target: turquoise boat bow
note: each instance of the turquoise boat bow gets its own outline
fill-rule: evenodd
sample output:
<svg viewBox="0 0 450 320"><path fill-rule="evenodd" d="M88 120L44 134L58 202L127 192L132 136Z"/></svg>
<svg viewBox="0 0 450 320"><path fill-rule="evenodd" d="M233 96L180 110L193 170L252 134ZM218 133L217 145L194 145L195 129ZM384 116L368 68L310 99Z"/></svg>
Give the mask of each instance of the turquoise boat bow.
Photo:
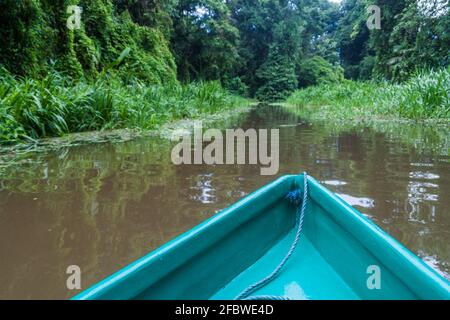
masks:
<svg viewBox="0 0 450 320"><path fill-rule="evenodd" d="M158 249L138 260L73 298L79 300L113 299L190 300L200 299L229 300L236 298L245 289L271 274L287 254L297 234L299 208L287 200L286 195L297 190L304 192L304 175L285 176L262 188ZM419 258L361 214L309 176L307 180L309 193L300 240L286 263L274 279L252 292L252 296L272 296L295 300L312 299L324 300L375 299L450 299L450 283L427 265Z"/></svg>

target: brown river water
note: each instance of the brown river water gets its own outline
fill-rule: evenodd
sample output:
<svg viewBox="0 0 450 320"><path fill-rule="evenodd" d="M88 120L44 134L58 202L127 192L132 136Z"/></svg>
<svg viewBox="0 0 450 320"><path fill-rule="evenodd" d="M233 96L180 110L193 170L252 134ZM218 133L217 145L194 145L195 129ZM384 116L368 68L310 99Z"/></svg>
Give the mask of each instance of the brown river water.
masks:
<svg viewBox="0 0 450 320"><path fill-rule="evenodd" d="M0 299L67 299L79 292L69 291L66 286L68 265L78 265L82 272L82 287L86 288L108 275L191 228L253 191L284 174L294 174L305 170L368 217L446 277L450 277L450 160L448 144L448 128L429 128L422 125L387 125L372 129L361 127L345 129L338 125L310 124L279 107L260 107L234 120L227 128L280 128L280 170L278 176L261 176L259 165L188 165L176 166L172 164L170 156L173 145L170 141L156 137L139 138L131 141L88 144L29 154L12 163L3 163L0 167Z"/></svg>

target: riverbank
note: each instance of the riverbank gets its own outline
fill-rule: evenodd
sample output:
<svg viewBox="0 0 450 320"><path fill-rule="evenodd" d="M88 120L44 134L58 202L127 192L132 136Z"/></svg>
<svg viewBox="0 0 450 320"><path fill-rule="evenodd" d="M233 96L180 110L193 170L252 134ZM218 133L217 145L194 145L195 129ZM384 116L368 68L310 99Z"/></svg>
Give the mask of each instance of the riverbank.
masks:
<svg viewBox="0 0 450 320"><path fill-rule="evenodd" d="M23 161L27 162L30 156L57 150L63 150L70 147L86 146L92 144L117 143L121 143L146 137L161 138L169 140L174 130L178 130L191 129L193 121L201 121L205 127L219 127L224 128L231 124L235 123L241 116L250 110L255 104L249 100L241 99L242 103L231 108L213 113L201 113L188 119L177 119L158 124L153 127L145 129L141 128L92 131L73 133L66 134L60 137L43 138L36 140L22 140L0 146L0 174L8 167L13 166Z"/></svg>
<svg viewBox="0 0 450 320"><path fill-rule="evenodd" d="M0 76L0 143L13 143L22 141L35 142L39 139L53 137L60 137L73 133L122 129L137 130L149 130L156 129L161 125L182 119L192 119L233 109L248 103L246 99L232 95L222 88L218 82L202 82L185 85L174 84L149 86L138 80L134 79L125 82L114 77L105 76L93 82L85 81L73 82L57 73L51 74L41 80L27 78L21 79L3 72Z"/></svg>
<svg viewBox="0 0 450 320"><path fill-rule="evenodd" d="M422 73L401 84L394 84L387 82L356 82L347 80L343 82L334 84L323 84L297 91L286 100L288 106L296 107L297 114L312 121L325 121L343 123L352 123L388 121L423 120L435 122L450 122L450 69L446 69L434 72Z"/></svg>

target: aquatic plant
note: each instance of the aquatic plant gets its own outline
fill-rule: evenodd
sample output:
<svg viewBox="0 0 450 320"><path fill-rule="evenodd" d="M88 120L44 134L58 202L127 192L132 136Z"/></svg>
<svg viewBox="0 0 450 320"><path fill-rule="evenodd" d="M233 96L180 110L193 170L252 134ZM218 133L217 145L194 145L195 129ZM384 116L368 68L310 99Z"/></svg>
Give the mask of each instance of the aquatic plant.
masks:
<svg viewBox="0 0 450 320"><path fill-rule="evenodd" d="M0 74L0 142L9 142L24 139L36 139L46 137L61 136L68 133L101 130L128 128L151 129L160 124L179 119L196 117L202 114L210 114L232 108L245 103L245 100L231 95L216 82L201 82L184 85L173 83L165 85L148 85L139 79L130 79L126 82L111 75L105 75L94 82L80 81L72 81L56 72L51 73L42 79L17 78L4 71Z"/></svg>
<svg viewBox="0 0 450 320"><path fill-rule="evenodd" d="M387 82L357 82L348 80L337 84L331 84L327 83L297 91L287 99L287 103L301 108L302 115L312 119L352 120L361 121L377 119L439 119L450 120L450 68L436 71L418 73L408 81L398 84Z"/></svg>

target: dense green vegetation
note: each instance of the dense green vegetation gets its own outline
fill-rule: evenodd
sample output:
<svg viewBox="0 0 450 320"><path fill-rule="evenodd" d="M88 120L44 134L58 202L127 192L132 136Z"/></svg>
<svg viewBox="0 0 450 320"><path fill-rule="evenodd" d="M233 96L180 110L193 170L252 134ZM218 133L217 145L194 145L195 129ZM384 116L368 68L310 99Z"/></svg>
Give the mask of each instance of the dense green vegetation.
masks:
<svg viewBox="0 0 450 320"><path fill-rule="evenodd" d="M83 78L94 79L113 66L124 51L129 54L121 61L123 65L115 71L124 78L135 77L150 83L176 83L176 66L165 35L165 24L159 21L164 8L158 1L62 0L5 0L0 3L0 19L4 24L0 30L1 45L0 50L0 64L10 71L18 75L36 78L43 77L49 72L56 70L75 79ZM78 5L83 9L80 29L70 30L67 26L67 21L71 14L66 11L70 5ZM142 8L152 19L140 21L139 14L134 11L137 2L147 3L148 7Z"/></svg>
<svg viewBox="0 0 450 320"><path fill-rule="evenodd" d="M448 31L450 26L449 1L443 0L345 0L341 10L341 18L335 37L346 76L353 79L368 79L375 78L399 81L408 79L417 69L446 67L450 62L450 35ZM367 15L367 9L368 5L379 5L381 12L381 30L370 30L366 27Z"/></svg>
<svg viewBox="0 0 450 320"><path fill-rule="evenodd" d="M247 92L261 100L271 101L282 100L297 88L327 82L339 82L344 77L355 80L405 81L419 71L444 68L450 64L450 40L449 36L450 24L449 2L445 0L343 0L340 5L326 0L245 0L213 1L184 0L174 7L174 32L171 43L176 58L180 78L185 80L196 79L220 79L224 83L242 84L240 91ZM370 5L379 6L381 14L381 29L368 30L367 22L371 14L368 10Z"/></svg>
<svg viewBox="0 0 450 320"><path fill-rule="evenodd" d="M427 1L405 0L347 0L342 2L338 26L327 35L331 40L331 44L340 51L339 58L346 78L356 81L342 81L340 76L330 81L319 77L330 73L318 63L306 59L304 63L303 78L309 80L302 86L317 85L294 93L287 101L291 104L304 106L302 113L310 118L318 120L354 120L393 119L403 118L408 119L450 119L450 73L448 67L450 60L450 40L449 35L450 25L449 2L438 0ZM367 26L367 9L369 5L378 5L381 10L381 30L370 30ZM323 58L334 61L322 53Z"/></svg>
<svg viewBox="0 0 450 320"><path fill-rule="evenodd" d="M413 119L450 119L450 68L441 71L419 74L402 84L394 84L387 82L356 82L349 79L338 84L323 84L297 91L286 101L293 106L302 106L301 111L304 116L317 120L324 119L369 121L375 119L396 119L400 118Z"/></svg>
<svg viewBox="0 0 450 320"><path fill-rule="evenodd" d="M120 80L113 78L101 78L92 83L80 82L73 82L58 74L51 74L40 80L28 79L17 79L9 75L0 76L0 140L11 141L27 138L32 139L43 137L59 136L72 132L125 128L131 128L150 129L161 123L184 118L193 118L202 113L211 114L244 104L246 100L230 95L217 82L197 83L182 85L147 86L143 81L135 80L126 85Z"/></svg>
<svg viewBox="0 0 450 320"><path fill-rule="evenodd" d="M257 98L261 101L283 101L299 88L319 86L296 94L289 101L302 101L305 95L316 103L337 104L336 109L329 107L329 113L342 111L340 105L349 101L337 98L354 89L356 96L349 99L355 104L365 100L366 112L410 118L448 117L448 73L441 71L421 76L420 80L408 80L424 70L443 70L450 64L450 17L448 0L344 0L339 4L324 0L40 0L2 0L0 4L0 38L2 42L0 49L1 88L0 95L0 131L3 141L59 135L69 132L128 127L148 128L158 123L231 106L237 101L231 94ZM381 30L369 30L366 23L370 14L367 10L369 5L378 5L381 11ZM67 9L73 4L82 8L80 28L73 30L67 27L67 21L74 13ZM373 80L362 84L344 81L344 77L355 81ZM207 107L204 101L212 101L213 106ZM349 107L347 113L358 108Z"/></svg>
<svg viewBox="0 0 450 320"><path fill-rule="evenodd" d="M317 75L324 76L322 71L313 74L304 71L306 60L319 61L320 67L327 70L326 74L339 73L340 69L338 62L336 47L325 49L323 44L334 29L339 17L339 6L326 0L264 1L235 0L229 2L233 23L240 32L240 40L238 46L239 58L237 72L229 77L238 76L249 88L250 94L256 96L259 100L272 101L282 100L298 87L318 80L310 77ZM331 60L320 59L322 49L323 56Z"/></svg>
<svg viewBox="0 0 450 320"><path fill-rule="evenodd" d="M0 19L6 23L0 30L2 45L0 49L0 113L0 140L4 142L62 135L72 132L121 128L153 128L158 124L177 119L197 116L202 113L213 113L243 104L243 99L236 98L225 91L218 82L203 82L201 77L196 77L192 83L181 85L177 79L177 67L170 46L173 24L169 14L174 5L167 1L153 1L67 0L59 1L31 0L11 1L0 2ZM65 25L70 13L65 12L69 5L78 5L83 9L81 29L71 30Z"/></svg>

